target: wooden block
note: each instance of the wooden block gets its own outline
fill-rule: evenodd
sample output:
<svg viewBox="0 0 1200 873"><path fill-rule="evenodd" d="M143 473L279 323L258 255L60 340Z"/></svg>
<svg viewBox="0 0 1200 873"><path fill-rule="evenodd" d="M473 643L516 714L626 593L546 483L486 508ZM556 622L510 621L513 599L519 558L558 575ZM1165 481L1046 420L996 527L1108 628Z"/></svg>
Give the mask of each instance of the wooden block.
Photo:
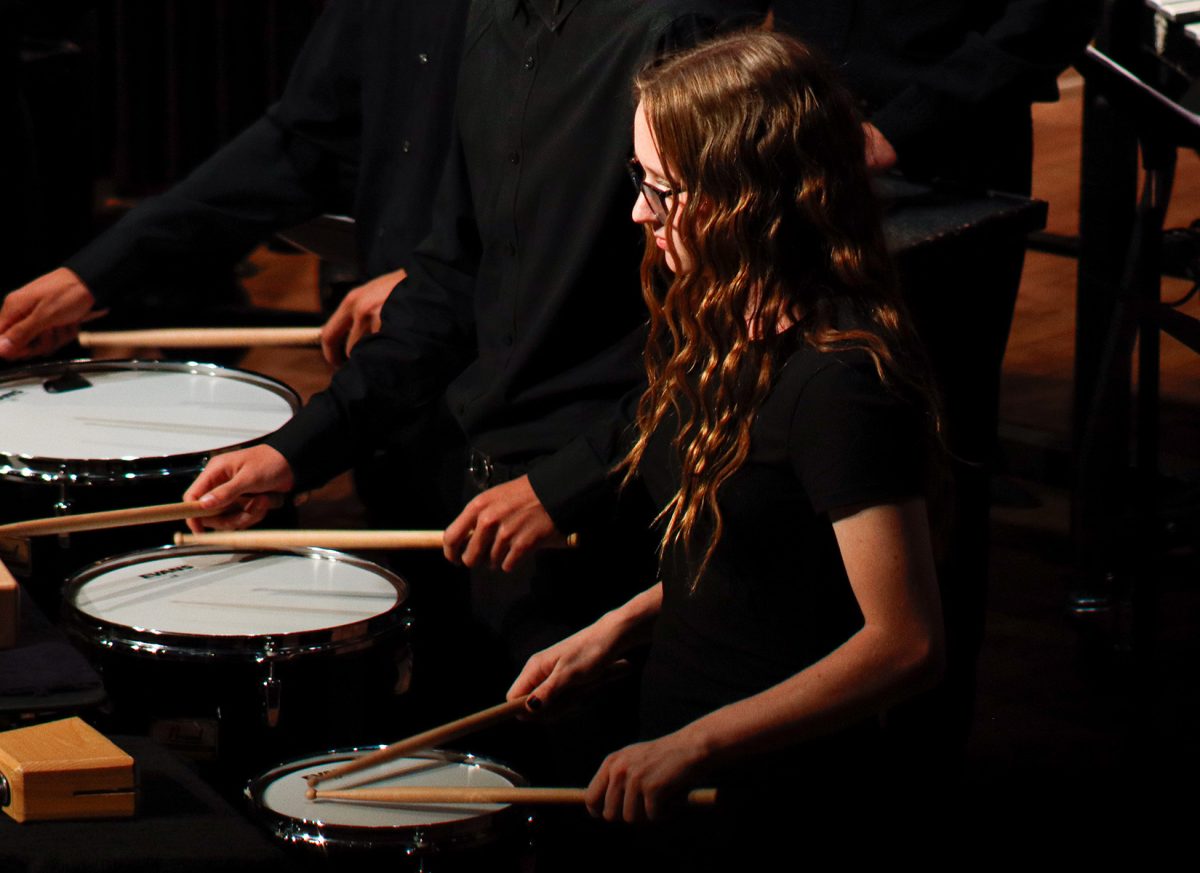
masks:
<svg viewBox="0 0 1200 873"><path fill-rule="evenodd" d="M19 605L20 589L16 581L2 561L0 561L0 649L11 648L16 645L20 614Z"/></svg>
<svg viewBox="0 0 1200 873"><path fill-rule="evenodd" d="M132 758L82 720L73 718L0 733L0 774L8 785L3 810L18 822L53 819L128 817L134 814L136 792Z"/></svg>

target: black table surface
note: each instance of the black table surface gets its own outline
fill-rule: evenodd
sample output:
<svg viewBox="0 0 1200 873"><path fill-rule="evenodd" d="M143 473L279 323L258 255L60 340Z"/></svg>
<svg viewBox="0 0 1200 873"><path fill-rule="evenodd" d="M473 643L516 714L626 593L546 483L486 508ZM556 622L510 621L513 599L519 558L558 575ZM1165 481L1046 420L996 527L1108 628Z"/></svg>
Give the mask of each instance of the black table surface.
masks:
<svg viewBox="0 0 1200 873"><path fill-rule="evenodd" d="M56 715L72 715L104 702L105 694L101 679L85 659L68 641L63 632L46 618L26 591L22 590L17 646L0 652L0 728L19 726L24 720Z"/></svg>
<svg viewBox="0 0 1200 873"><path fill-rule="evenodd" d="M113 737L115 743L135 758L138 774L138 813L130 819L16 822L0 814L0 870L4 873L165 873L275 873L293 869L287 855L244 812L228 802L204 782L189 764L145 737Z"/></svg>

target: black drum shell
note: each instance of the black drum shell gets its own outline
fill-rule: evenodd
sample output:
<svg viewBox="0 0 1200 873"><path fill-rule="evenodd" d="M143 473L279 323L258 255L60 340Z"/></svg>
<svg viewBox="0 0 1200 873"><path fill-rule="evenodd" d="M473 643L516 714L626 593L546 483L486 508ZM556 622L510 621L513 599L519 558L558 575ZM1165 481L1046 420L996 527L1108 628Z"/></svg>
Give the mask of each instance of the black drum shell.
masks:
<svg viewBox="0 0 1200 873"><path fill-rule="evenodd" d="M0 523L177 502L212 455L256 444L260 439L213 447L209 451L174 455L112 459L34 457L7 452L0 429ZM35 597L50 611L57 611L57 597L63 581L81 568L104 557L170 542L177 523L144 525L109 530L27 538L0 537L0 556L15 575L31 583ZM51 380L68 374L84 376L100 372L180 372L213 378L236 379L254 384L285 399L294 413L300 406L300 398L288 386L260 374L204 363L120 360L108 361L75 360L15 369L0 373L0 395L7 384L29 379ZM294 510L289 506L275 512L273 526L294 526Z"/></svg>
<svg viewBox="0 0 1200 873"><path fill-rule="evenodd" d="M63 624L69 636L100 672L111 703L108 729L115 732L149 733L169 747L198 759L217 761L222 777L242 782L252 773L288 757L320 748L377 740L384 736L409 678L409 642L408 585L401 577L362 559L323 549L274 550L265 554L296 555L316 560L346 561L370 569L397 586L398 602L394 607L367 620L331 628L291 634L213 637L168 633L105 622L74 607L76 596L89 580L121 567L169 557L237 553L221 548L170 546L136 552L99 562L71 578L64 591Z"/></svg>

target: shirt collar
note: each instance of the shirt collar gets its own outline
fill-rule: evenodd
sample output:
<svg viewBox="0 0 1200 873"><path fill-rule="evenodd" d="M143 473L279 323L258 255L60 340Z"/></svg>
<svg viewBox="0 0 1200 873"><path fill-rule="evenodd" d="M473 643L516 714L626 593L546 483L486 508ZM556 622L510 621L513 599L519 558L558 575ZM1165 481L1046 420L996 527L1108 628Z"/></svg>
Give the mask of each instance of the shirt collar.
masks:
<svg viewBox="0 0 1200 873"><path fill-rule="evenodd" d="M525 6L537 16L549 30L554 31L558 28L580 0L517 0L517 7Z"/></svg>

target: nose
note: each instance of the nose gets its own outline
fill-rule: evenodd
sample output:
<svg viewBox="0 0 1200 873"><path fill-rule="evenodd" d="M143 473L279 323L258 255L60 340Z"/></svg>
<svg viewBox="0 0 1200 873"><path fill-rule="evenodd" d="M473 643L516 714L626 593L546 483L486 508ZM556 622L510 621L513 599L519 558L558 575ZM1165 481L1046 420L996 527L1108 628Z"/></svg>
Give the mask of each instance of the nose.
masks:
<svg viewBox="0 0 1200 873"><path fill-rule="evenodd" d="M648 224L658 224L657 220L652 210L647 202L644 192L639 192L632 209L631 218L635 223Z"/></svg>

